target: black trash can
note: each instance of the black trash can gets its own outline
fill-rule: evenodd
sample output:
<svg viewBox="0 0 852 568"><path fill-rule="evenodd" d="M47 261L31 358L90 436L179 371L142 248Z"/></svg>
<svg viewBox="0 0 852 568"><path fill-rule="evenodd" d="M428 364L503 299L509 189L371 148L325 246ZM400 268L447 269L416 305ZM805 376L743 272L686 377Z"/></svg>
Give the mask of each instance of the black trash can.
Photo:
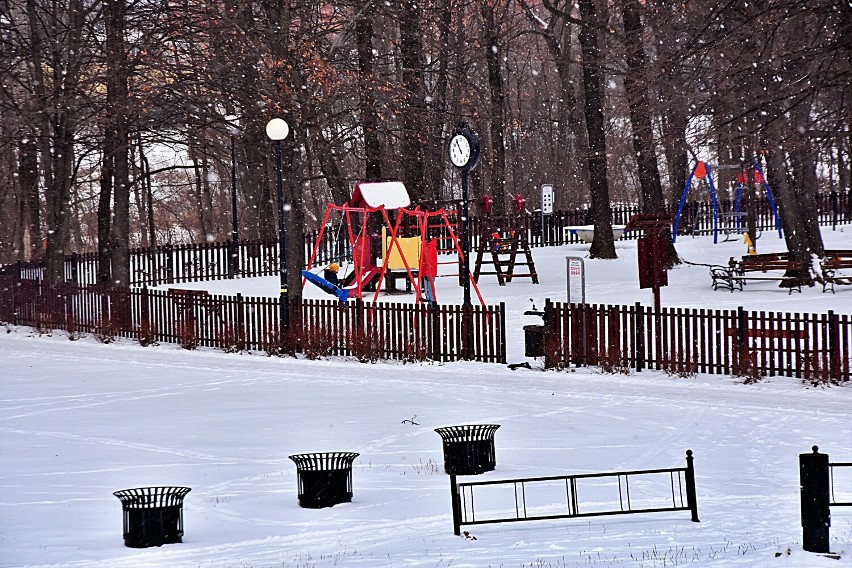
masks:
<svg viewBox="0 0 852 568"><path fill-rule="evenodd" d="M447 474L466 475L475 475L494 470L496 466L496 458L494 440L494 434L501 425L485 424L483 425L470 425L452 426L434 429L443 440L444 469Z"/></svg>
<svg viewBox="0 0 852 568"><path fill-rule="evenodd" d="M542 357L545 355L544 348L544 339L545 325L526 325L523 327L525 340L525 357Z"/></svg>
<svg viewBox="0 0 852 568"><path fill-rule="evenodd" d="M182 542L183 531L183 498L192 490L187 487L147 487L121 490L113 493L122 502L123 516L123 534L126 547L144 548Z"/></svg>
<svg viewBox="0 0 852 568"><path fill-rule="evenodd" d="M353 496L352 487L352 466L354 459L361 454L350 452L331 452L329 453L317 453L299 454L288 456L296 464L298 481L298 498L300 506L304 508L318 508L331 507L337 504L351 501Z"/></svg>

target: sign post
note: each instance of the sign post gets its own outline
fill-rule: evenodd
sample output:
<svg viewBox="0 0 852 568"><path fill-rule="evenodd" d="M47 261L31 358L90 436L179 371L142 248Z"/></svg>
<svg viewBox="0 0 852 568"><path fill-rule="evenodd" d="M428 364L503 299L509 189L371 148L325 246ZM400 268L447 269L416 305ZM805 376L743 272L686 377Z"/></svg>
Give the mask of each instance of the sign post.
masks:
<svg viewBox="0 0 852 568"><path fill-rule="evenodd" d="M666 215L648 214L641 214L632 216L625 228L625 232L632 230L643 229L646 235L638 240L638 253L640 289L652 288L655 312L659 313L661 308L660 295L660 288L668 284L667 277L666 252L667 240L664 236L664 231L671 226L672 218Z"/></svg>
<svg viewBox="0 0 852 568"><path fill-rule="evenodd" d="M544 244L545 234L545 228L544 221L545 215L549 215L553 213L553 186L549 184L543 184L541 188L541 234L542 244Z"/></svg>
<svg viewBox="0 0 852 568"><path fill-rule="evenodd" d="M567 267L567 300L569 304L585 304L585 279L584 260L580 257L566 257Z"/></svg>

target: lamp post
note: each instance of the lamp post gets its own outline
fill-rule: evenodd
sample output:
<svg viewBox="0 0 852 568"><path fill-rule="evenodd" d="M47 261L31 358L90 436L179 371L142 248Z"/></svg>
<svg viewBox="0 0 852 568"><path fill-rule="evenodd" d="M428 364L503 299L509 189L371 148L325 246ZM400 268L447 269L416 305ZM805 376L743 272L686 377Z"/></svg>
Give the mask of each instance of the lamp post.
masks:
<svg viewBox="0 0 852 568"><path fill-rule="evenodd" d="M230 114L224 117L228 124L228 130L230 138L231 168L231 194L232 216L232 233L230 257L230 276L232 277L239 272L238 254L239 240L239 235L237 209L236 168L235 141L235 135L238 129L237 124L237 116Z"/></svg>
<svg viewBox="0 0 852 568"><path fill-rule="evenodd" d="M273 118L266 124L266 135L275 142L276 152L277 186L278 217L279 255L280 289L280 314L281 324L284 329L289 329L289 299L287 279L286 248L286 238L284 218L284 211L289 208L284 206L283 180L281 150L281 142L289 135L289 126L285 120L278 118Z"/></svg>

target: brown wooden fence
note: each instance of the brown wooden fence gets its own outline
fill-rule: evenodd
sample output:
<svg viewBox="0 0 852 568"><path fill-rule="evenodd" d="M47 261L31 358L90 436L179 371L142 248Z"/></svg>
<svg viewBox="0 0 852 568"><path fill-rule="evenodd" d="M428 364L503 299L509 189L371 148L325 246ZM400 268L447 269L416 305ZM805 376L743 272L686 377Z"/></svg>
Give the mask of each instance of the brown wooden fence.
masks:
<svg viewBox="0 0 852 568"><path fill-rule="evenodd" d="M93 285L79 286L71 284L51 285L35 280L0 277L0 321L29 326L42 330L61 329L71 332L129 337L151 342L165 342L227 349L270 350L282 339L279 300L275 298L211 295L206 292L175 289L166 291L143 288L110 288ZM505 306L440 306L352 301L344 304L327 300L303 300L291 306L295 339L303 351L319 355L370 355L380 359L451 361L466 360L506 363L506 337Z"/></svg>
<svg viewBox="0 0 852 568"><path fill-rule="evenodd" d="M638 303L632 306L614 305L573 305L547 302L545 309L545 324L544 342L548 365L597 365L627 369L663 369L678 373L710 373L753 377L778 375L818 380L848 381L850 377L850 354L852 350L852 317L844 314L796 314L759 311L664 308L658 313Z"/></svg>

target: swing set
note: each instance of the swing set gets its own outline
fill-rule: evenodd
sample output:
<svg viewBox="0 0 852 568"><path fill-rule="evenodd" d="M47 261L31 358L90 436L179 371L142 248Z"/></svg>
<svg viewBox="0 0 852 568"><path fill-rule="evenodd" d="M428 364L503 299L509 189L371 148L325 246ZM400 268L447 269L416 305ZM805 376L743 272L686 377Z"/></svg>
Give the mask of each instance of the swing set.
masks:
<svg viewBox="0 0 852 568"><path fill-rule="evenodd" d="M674 221L672 233L672 242L676 242L680 220L688 192L692 186L693 180L697 180L700 184L705 178L709 187L713 216L713 226L714 244L718 243L719 218L716 188L708 166L704 161L697 161L687 180L680 199ZM767 195L770 206L773 212L779 237L782 238L782 230L779 215L772 191L756 159L752 163L754 173L753 177L755 184L761 184ZM739 232L741 226L741 216L740 205L743 188L749 181L748 171L743 162L742 172L737 176L737 181L734 216L736 220L736 227Z"/></svg>
<svg viewBox="0 0 852 568"><path fill-rule="evenodd" d="M438 270L438 238L429 239L430 229L438 229L449 236L460 259L465 256L446 213L442 208L436 211L424 211L417 207L409 210L410 201L406 188L401 182L358 182L350 201L341 206L328 203L308 265L308 269L303 271L303 285L309 281L344 302L351 297L363 298L365 292L375 287L373 302L377 300L383 282L387 281L389 289L397 276L404 276L416 295L416 303L437 301L434 283ZM340 287L311 272L333 215L337 217L337 233L334 238L338 247L344 241L338 236L344 225L348 250L337 258L347 260ZM484 302L475 282L471 279L480 302ZM391 221L389 210L396 210L395 220ZM348 272L350 257L352 271Z"/></svg>

